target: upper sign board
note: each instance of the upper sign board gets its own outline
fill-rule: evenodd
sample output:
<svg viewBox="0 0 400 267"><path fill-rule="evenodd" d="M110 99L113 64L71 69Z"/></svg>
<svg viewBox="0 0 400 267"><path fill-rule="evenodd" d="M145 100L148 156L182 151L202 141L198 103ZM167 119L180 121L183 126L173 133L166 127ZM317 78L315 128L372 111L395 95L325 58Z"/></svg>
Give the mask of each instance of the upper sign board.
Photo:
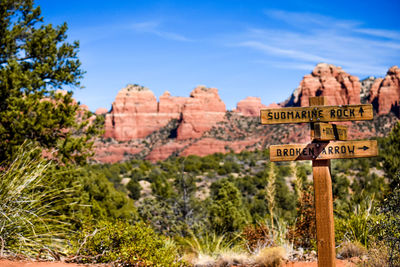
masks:
<svg viewBox="0 0 400 267"><path fill-rule="evenodd" d="M362 105L329 106L294 107L274 109L264 109L260 110L261 122L263 124L275 124L292 123L315 122L324 122L345 121L368 120L373 120L373 110L371 104L364 104Z"/></svg>
<svg viewBox="0 0 400 267"><path fill-rule="evenodd" d="M270 161L290 161L301 160L336 159L350 158L371 157L378 155L378 148L376 140L365 140L363 141L340 141L322 142L306 144L297 144L275 145L270 146Z"/></svg>

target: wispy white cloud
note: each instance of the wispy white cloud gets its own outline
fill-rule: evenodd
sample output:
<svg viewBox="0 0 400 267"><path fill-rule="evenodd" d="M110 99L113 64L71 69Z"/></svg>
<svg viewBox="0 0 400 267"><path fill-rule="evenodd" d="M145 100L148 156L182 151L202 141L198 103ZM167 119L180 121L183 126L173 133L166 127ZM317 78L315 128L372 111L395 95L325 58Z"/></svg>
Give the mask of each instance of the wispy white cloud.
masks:
<svg viewBox="0 0 400 267"><path fill-rule="evenodd" d="M315 26L325 27L328 25L338 28L342 28L355 27L361 23L355 21L347 20L340 20L327 16L319 14L304 12L305 13L296 12L292 12L280 10L264 10L264 14L273 19L281 21L289 25L299 27L303 27L305 26L314 28Z"/></svg>
<svg viewBox="0 0 400 267"><path fill-rule="evenodd" d="M396 31L379 29L360 28L358 29L354 29L354 31L361 33L362 33L373 36L386 38L389 39L400 40L400 32Z"/></svg>
<svg viewBox="0 0 400 267"><path fill-rule="evenodd" d="M325 58L305 52L297 50L289 49L285 49L278 47L271 46L267 44L256 41L247 41L238 44L239 46L248 47L260 50L265 52L269 54L269 53L282 56L285 57L307 61L315 62L315 61L319 62L320 61L329 61L329 59Z"/></svg>
<svg viewBox="0 0 400 267"><path fill-rule="evenodd" d="M380 74L386 71L393 60L400 60L400 32L392 30L364 28L361 22L334 18L317 14L281 11L282 10L266 10L267 19L277 20L278 24L270 24L276 26L265 28L250 28L233 41L237 46L244 47L261 52L266 61L279 68L302 69L320 62L325 62L343 67L347 71L353 74L362 75Z"/></svg>
<svg viewBox="0 0 400 267"><path fill-rule="evenodd" d="M178 41L188 42L192 41L192 40L180 34L179 34L172 32L160 30L160 23L156 21L147 21L145 22L141 22L132 24L132 29L138 32L154 34L155 35L163 38L166 39Z"/></svg>

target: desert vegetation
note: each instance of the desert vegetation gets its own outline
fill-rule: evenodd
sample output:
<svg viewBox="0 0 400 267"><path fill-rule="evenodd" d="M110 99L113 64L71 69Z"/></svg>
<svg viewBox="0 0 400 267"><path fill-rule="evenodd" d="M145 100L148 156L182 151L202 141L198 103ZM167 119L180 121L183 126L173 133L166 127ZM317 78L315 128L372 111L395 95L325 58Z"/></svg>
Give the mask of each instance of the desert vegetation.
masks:
<svg viewBox="0 0 400 267"><path fill-rule="evenodd" d="M69 44L66 40L66 24L56 27L44 24L39 9L30 1L16 1L6 0L0 2L0 63L0 257L22 256L81 263L107 263L122 266L278 266L286 260L315 260L316 249L311 166L309 162L270 163L268 149L204 156L170 157L166 160L154 163L138 158L116 164L99 164L89 163L93 141L102 131L103 117L81 110L72 97L72 92L63 93L56 90L66 86L80 86L79 80L83 75L77 55L78 43ZM378 158L332 161L332 169L337 255L341 258L358 257L365 266L400 266L400 174L399 170L400 146L400 123L386 137L379 140L381 154ZM256 129L256 121L236 121L238 128ZM168 136L171 130L148 136L157 141L160 134ZM174 128L177 121L171 121L169 127Z"/></svg>

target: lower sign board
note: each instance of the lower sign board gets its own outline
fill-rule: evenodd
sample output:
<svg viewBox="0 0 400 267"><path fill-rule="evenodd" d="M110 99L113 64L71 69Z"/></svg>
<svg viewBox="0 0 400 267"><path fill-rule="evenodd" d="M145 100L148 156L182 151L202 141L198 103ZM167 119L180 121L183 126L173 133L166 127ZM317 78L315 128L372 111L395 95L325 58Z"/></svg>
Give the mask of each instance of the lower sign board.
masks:
<svg viewBox="0 0 400 267"><path fill-rule="evenodd" d="M322 142L306 144L270 145L270 161L287 161L304 160L327 159L355 158L366 157L378 156L378 146L376 140L365 140L361 141L340 141Z"/></svg>
<svg viewBox="0 0 400 267"><path fill-rule="evenodd" d="M347 126L324 123L315 123L314 126L314 138L320 140L328 141L329 140L347 140Z"/></svg>

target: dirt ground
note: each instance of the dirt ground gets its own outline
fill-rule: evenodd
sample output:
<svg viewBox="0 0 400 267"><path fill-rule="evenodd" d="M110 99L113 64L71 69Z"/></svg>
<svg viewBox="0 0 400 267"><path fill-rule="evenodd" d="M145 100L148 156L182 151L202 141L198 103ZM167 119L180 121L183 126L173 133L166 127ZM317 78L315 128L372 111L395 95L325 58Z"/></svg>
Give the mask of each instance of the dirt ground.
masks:
<svg viewBox="0 0 400 267"><path fill-rule="evenodd" d="M104 267L110 265L90 265L78 264L58 262L46 262L24 261L16 261L4 260L0 260L0 267L80 267L87 266L91 267L100 266ZM288 263L282 266L287 267L318 267L317 262L296 262L294 263ZM355 264L350 261L346 260L337 260L336 265L336 267L351 267L356 266Z"/></svg>
<svg viewBox="0 0 400 267"><path fill-rule="evenodd" d="M318 266L317 262L294 262L296 263L290 262L292 263L288 263L283 267L318 267ZM338 260L337 258L336 263L336 267L354 267L357 265L351 261L347 260Z"/></svg>

